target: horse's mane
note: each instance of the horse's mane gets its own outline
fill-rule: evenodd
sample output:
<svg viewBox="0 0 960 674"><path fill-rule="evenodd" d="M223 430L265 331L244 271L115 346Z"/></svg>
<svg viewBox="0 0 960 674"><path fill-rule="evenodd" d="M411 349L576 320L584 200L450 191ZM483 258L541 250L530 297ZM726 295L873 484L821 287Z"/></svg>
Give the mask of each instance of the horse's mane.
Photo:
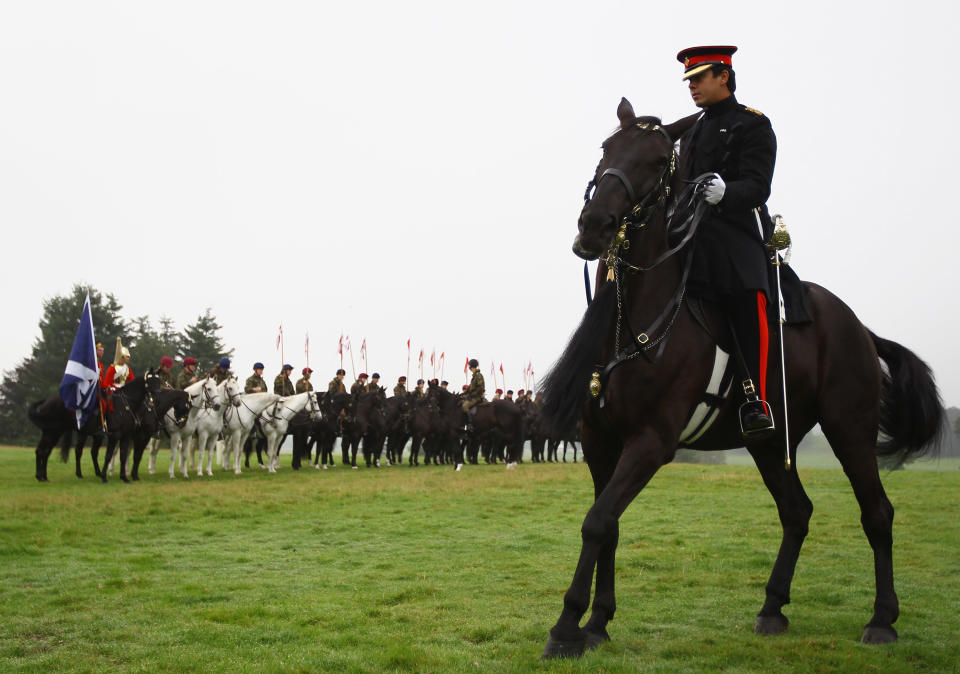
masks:
<svg viewBox="0 0 960 674"><path fill-rule="evenodd" d="M543 404L541 411L543 419L555 433L562 434L574 429L581 416L589 395L588 385L593 371L602 367L600 361L602 349L611 328L616 296L613 283L604 283L598 289L594 299L585 312L580 324L571 337L564 350L542 382Z"/></svg>

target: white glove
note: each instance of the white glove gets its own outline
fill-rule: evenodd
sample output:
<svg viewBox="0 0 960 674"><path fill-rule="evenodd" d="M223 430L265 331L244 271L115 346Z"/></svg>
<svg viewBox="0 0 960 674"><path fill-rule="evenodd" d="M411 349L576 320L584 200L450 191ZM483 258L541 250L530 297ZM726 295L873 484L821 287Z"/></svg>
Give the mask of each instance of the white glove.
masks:
<svg viewBox="0 0 960 674"><path fill-rule="evenodd" d="M722 199L724 195L726 186L724 181L718 174L714 173L714 178L704 187L703 195L706 202L712 205L718 204Z"/></svg>

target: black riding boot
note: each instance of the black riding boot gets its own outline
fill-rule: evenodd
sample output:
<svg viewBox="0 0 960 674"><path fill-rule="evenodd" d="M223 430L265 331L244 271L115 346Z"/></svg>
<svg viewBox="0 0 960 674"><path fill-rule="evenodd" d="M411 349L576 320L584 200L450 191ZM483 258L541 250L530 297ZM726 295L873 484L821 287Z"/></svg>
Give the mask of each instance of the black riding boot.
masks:
<svg viewBox="0 0 960 674"><path fill-rule="evenodd" d="M774 429L771 407L759 396L760 346L759 310L756 291L747 291L735 297L728 298L725 307L729 317L734 339L734 349L738 364L738 371L742 379L742 387L746 400L739 408L741 429L745 439L754 439L769 435Z"/></svg>

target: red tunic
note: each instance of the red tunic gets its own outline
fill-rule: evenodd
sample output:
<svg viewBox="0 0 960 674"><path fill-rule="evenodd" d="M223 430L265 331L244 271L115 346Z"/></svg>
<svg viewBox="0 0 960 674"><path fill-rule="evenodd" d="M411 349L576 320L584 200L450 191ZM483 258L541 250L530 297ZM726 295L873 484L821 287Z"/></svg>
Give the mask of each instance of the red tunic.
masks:
<svg viewBox="0 0 960 674"><path fill-rule="evenodd" d="M107 370L103 378L103 388L114 388L114 381L116 370L115 366L111 365ZM124 384L135 379L132 369L128 365L128 374L124 382Z"/></svg>

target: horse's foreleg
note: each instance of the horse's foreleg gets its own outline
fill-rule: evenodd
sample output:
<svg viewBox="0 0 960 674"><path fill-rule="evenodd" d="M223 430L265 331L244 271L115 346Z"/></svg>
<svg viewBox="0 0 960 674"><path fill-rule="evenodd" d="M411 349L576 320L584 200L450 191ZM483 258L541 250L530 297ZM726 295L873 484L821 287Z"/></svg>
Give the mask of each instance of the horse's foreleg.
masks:
<svg viewBox="0 0 960 674"><path fill-rule="evenodd" d="M659 451L658 434L651 432L631 438L620 456L609 482L603 487L589 511L581 528L582 544L580 556L573 580L564 597L564 606L559 619L550 632L550 637L543 653L543 658L580 656L588 646L594 646L606 638L605 624L612 616L615 609L613 590L613 559L618 536L618 519L626 508L662 465L664 452ZM595 607L595 618L588 622L591 632L579 628L579 622L589 606L591 584L596 569L598 576L598 584L601 594ZM601 489L605 472L591 468L596 489ZM616 447L596 450L611 457L616 455Z"/></svg>
<svg viewBox="0 0 960 674"><path fill-rule="evenodd" d="M763 635L779 634L787 630L789 622L781 608L790 602L790 586L802 545L808 532L808 524L814 507L803 489L795 469L785 470L783 451L779 443L774 442L762 448L754 448L750 451L765 483L776 503L783 531L782 542L767 585L765 602L756 619L754 631ZM795 446L792 453L795 457Z"/></svg>

